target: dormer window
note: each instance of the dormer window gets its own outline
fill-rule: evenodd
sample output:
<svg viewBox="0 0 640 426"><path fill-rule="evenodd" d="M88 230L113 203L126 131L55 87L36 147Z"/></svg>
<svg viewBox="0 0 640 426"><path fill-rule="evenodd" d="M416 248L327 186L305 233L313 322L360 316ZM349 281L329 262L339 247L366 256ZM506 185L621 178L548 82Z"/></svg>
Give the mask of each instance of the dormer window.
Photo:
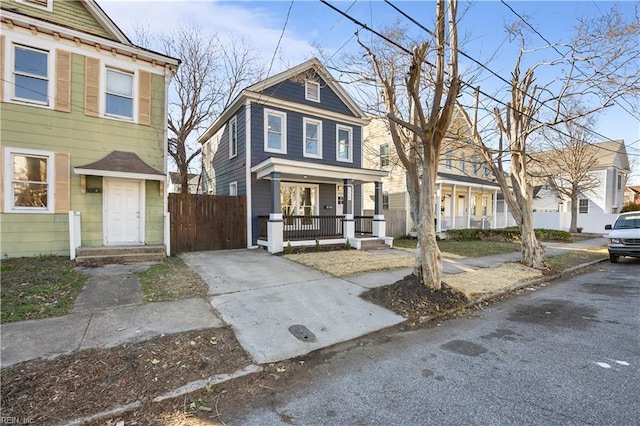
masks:
<svg viewBox="0 0 640 426"><path fill-rule="evenodd" d="M318 82L306 80L305 85L305 99L311 101L320 102L320 85Z"/></svg>

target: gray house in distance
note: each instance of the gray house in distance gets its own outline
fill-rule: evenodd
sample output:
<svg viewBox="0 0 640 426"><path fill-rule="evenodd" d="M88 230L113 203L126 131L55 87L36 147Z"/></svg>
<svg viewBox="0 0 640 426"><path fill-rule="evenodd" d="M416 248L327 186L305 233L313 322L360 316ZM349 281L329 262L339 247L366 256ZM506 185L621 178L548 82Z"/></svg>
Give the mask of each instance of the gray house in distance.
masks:
<svg viewBox="0 0 640 426"><path fill-rule="evenodd" d="M385 223L382 214L382 179L387 172L363 168L362 151L363 127L369 122L361 110L316 58L246 88L198 140L202 145L202 187L205 194L247 196L247 239L249 247L264 246L272 253L282 252L285 246L344 243L348 241L354 248L360 248L363 241L374 239L392 243L385 235ZM362 185L375 185L375 215L367 217L362 216Z"/></svg>

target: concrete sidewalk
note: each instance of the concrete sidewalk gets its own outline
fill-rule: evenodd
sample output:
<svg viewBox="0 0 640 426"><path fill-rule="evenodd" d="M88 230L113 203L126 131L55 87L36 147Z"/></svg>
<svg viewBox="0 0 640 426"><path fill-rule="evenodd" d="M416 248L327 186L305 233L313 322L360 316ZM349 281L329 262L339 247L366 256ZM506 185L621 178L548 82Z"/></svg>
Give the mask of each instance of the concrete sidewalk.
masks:
<svg viewBox="0 0 640 426"><path fill-rule="evenodd" d="M168 302L143 304L138 278L134 273L150 265L108 265L103 267L82 269L89 277L85 288L76 301L73 314L55 318L4 324L0 325L1 345L0 366L4 368L19 362L37 358L50 358L82 349L117 346L124 343L148 339L158 335L225 326L211 307L215 307L225 321L233 327L239 342L258 363L272 362L305 354L319 348L355 338L403 322L404 318L390 311L362 300L359 295L367 289L393 283L411 272L411 268L366 273L341 278L331 277L316 270L267 253L261 250L232 250L184 254L183 259L207 282L211 304L197 298ZM520 252L501 255L459 259L444 259L443 266L447 275L496 266L520 259ZM570 251L605 245L606 240L601 238L571 244L545 243L548 255Z"/></svg>
<svg viewBox="0 0 640 426"><path fill-rule="evenodd" d="M224 325L205 300L194 298L171 302L143 304L138 277L131 273L148 268L149 264L135 264L133 265L109 265L98 268L82 268L81 271L89 275L85 288L76 301L73 314L55 318L19 322L0 325L1 346L0 359L0 366L4 368L17 363L37 358L50 358L82 349L112 347L128 342L141 341L160 335L200 329L220 327Z"/></svg>

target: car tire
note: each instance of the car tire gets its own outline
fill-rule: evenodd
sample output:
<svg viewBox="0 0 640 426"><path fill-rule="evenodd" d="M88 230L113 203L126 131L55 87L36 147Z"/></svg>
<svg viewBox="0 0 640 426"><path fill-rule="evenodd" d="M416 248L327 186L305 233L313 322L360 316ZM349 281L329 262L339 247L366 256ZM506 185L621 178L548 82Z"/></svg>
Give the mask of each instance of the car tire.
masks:
<svg viewBox="0 0 640 426"><path fill-rule="evenodd" d="M610 262L613 263L618 263L619 258L620 257L614 254L610 253L609 256Z"/></svg>

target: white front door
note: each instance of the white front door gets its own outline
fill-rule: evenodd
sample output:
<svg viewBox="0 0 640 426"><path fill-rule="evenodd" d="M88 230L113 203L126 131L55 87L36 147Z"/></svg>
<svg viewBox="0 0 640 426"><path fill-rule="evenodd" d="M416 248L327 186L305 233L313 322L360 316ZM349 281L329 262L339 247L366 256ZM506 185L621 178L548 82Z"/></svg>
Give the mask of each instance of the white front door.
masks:
<svg viewBox="0 0 640 426"><path fill-rule="evenodd" d="M103 187L104 215L103 221L105 245L135 245L144 243L144 190L143 181L138 180L105 178Z"/></svg>

